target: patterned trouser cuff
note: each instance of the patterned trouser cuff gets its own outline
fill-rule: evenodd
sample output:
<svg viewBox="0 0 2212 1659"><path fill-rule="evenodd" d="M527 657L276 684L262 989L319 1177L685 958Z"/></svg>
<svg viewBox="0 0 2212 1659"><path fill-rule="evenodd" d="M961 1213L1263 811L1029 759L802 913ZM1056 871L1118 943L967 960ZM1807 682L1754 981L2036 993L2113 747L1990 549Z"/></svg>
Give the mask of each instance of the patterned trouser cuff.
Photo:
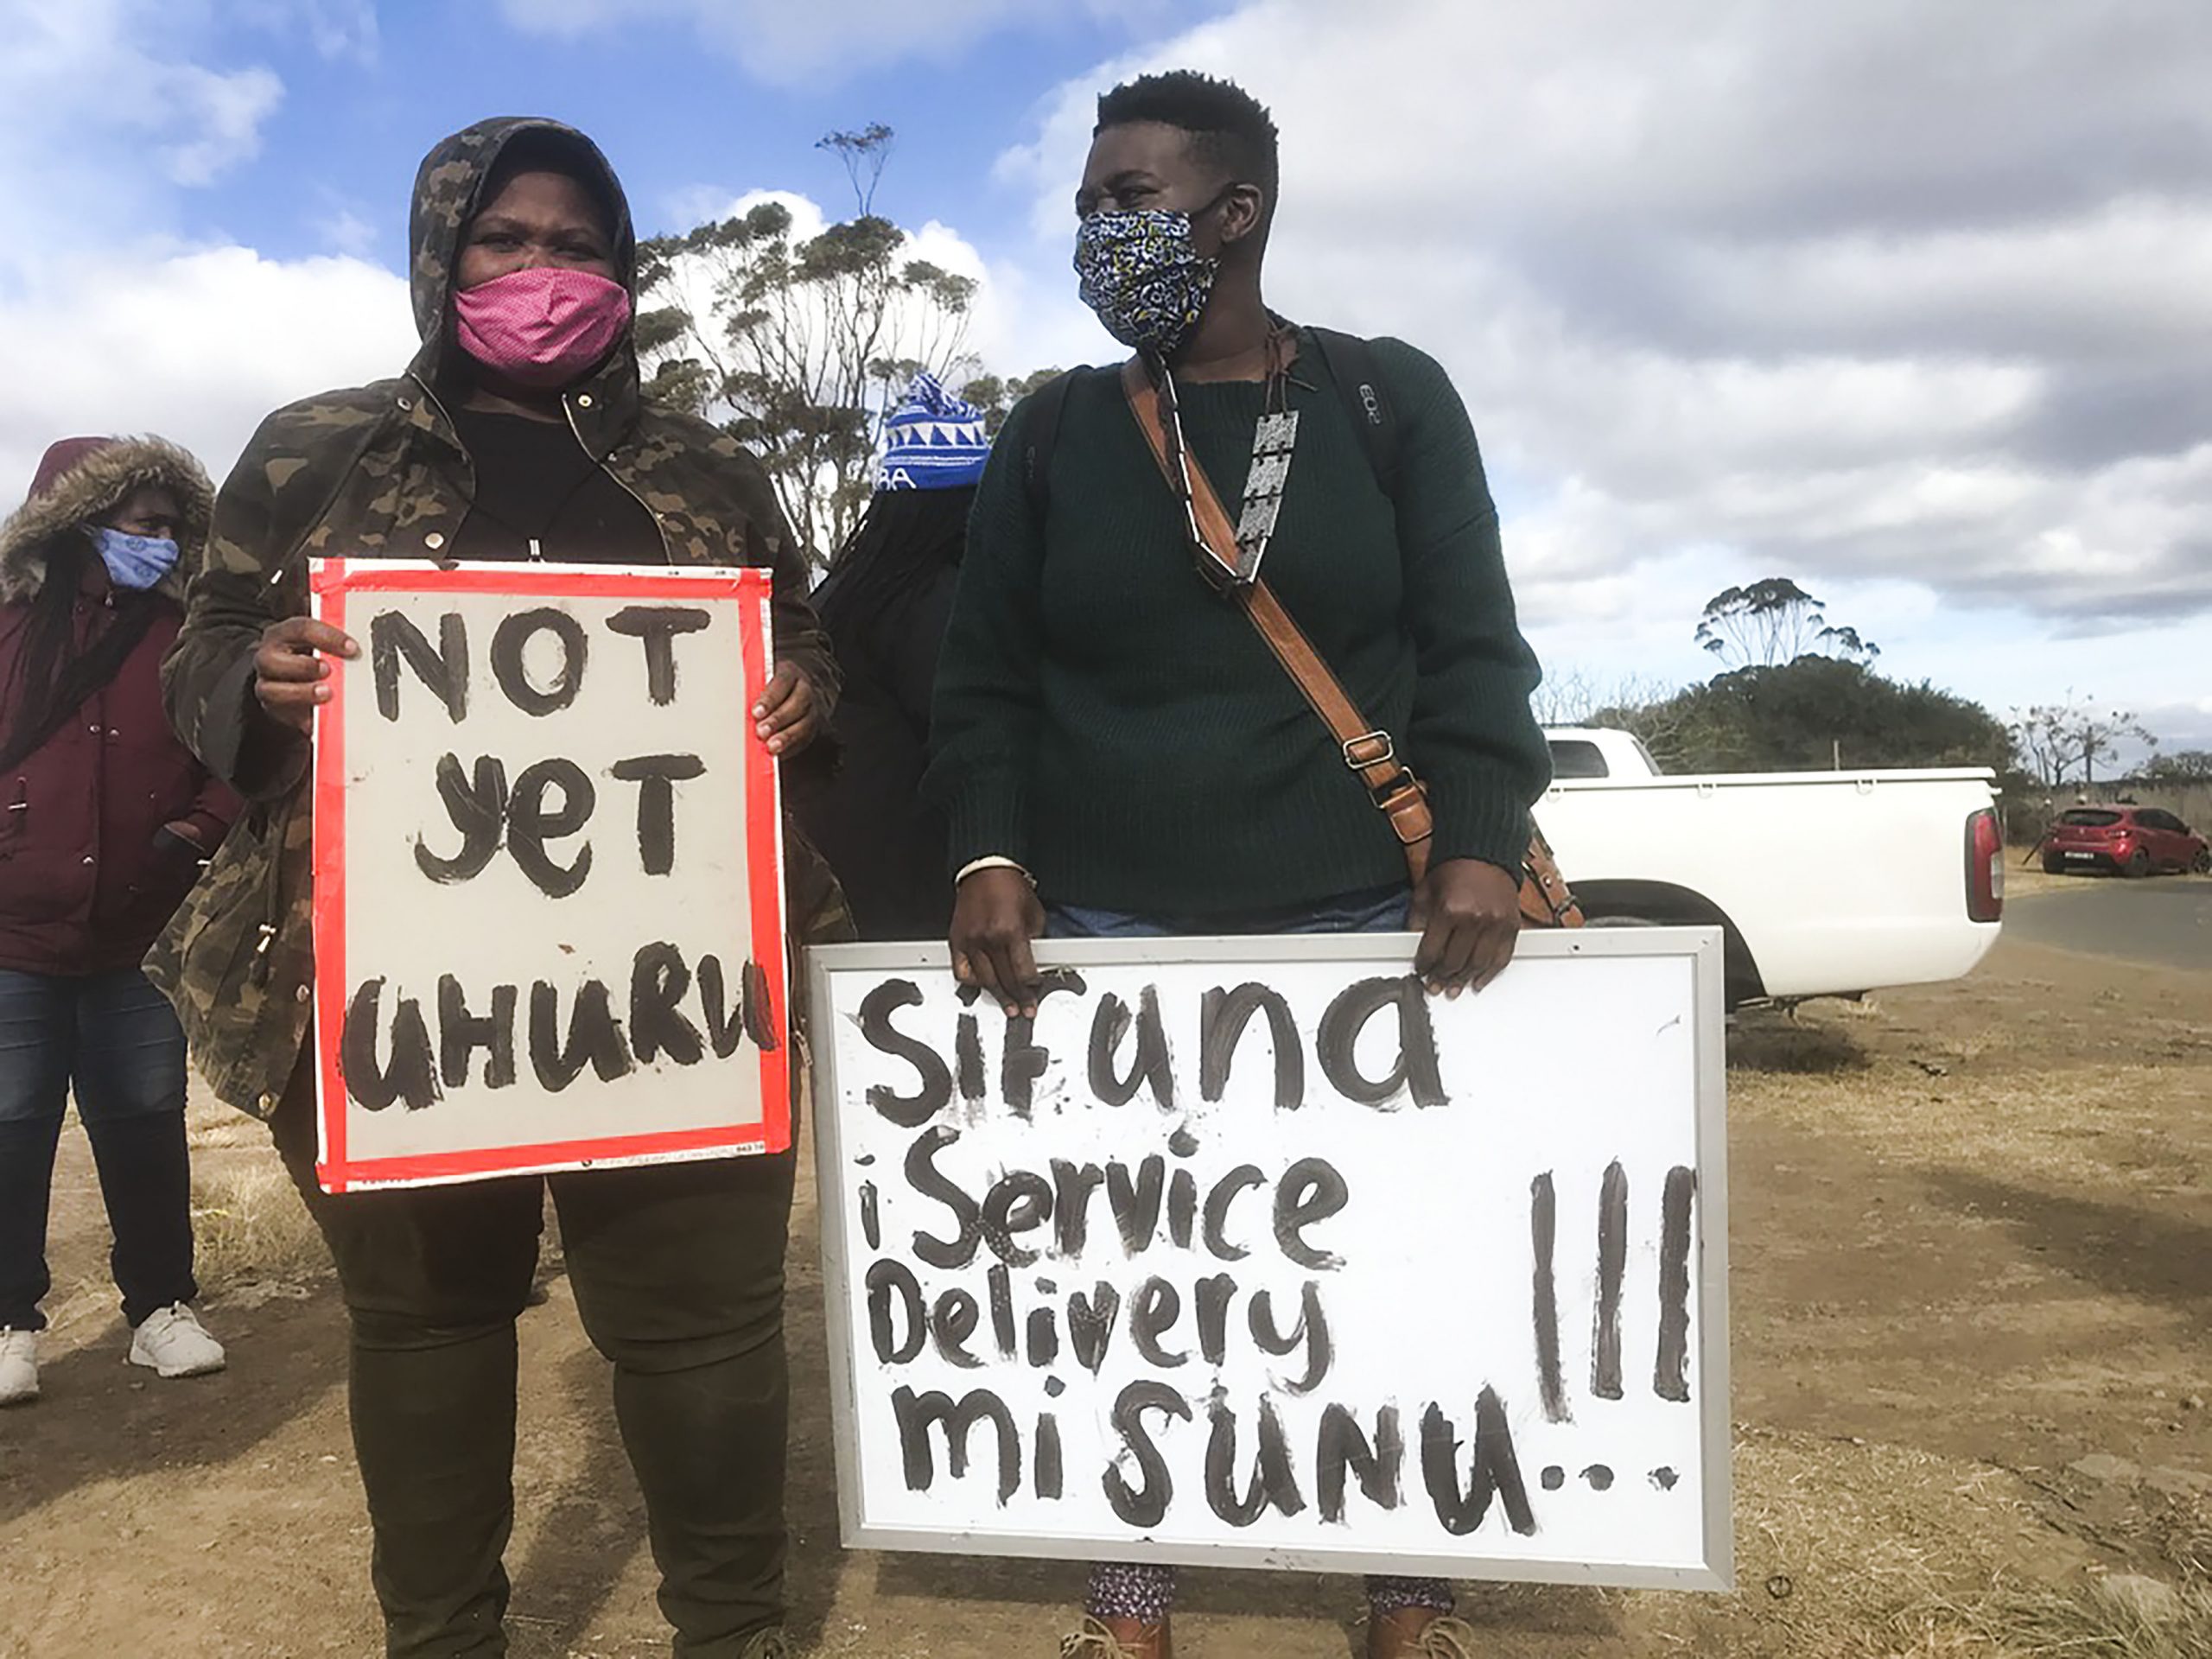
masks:
<svg viewBox="0 0 2212 1659"><path fill-rule="evenodd" d="M1091 1570L1084 1611L1096 1619L1128 1619L1147 1624L1158 1624L1168 1617L1174 1597L1177 1576L1174 1567L1154 1564L1098 1563Z"/></svg>
<svg viewBox="0 0 2212 1659"><path fill-rule="evenodd" d="M1177 1575L1174 1567L1154 1564L1100 1563L1092 1567L1084 1611L1095 1619L1128 1619L1155 1624L1169 1618L1174 1598ZM1448 1583L1441 1580L1377 1576L1367 1579L1366 1586L1371 1613L1388 1615L1414 1607L1448 1614L1455 1608L1455 1597Z"/></svg>
<svg viewBox="0 0 2212 1659"><path fill-rule="evenodd" d="M1455 1609L1455 1597L1448 1583L1440 1580L1376 1576L1367 1579L1366 1588L1371 1613L1387 1615L1414 1607L1448 1614Z"/></svg>

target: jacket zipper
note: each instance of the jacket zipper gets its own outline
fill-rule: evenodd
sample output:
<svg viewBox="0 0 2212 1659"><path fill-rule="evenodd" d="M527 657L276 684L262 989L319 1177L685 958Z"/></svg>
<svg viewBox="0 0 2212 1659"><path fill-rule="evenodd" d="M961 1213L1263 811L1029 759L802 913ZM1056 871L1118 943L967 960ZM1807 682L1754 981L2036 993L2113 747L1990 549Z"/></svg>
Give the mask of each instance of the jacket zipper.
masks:
<svg viewBox="0 0 2212 1659"><path fill-rule="evenodd" d="M446 430L451 434L451 442L468 469L469 476L468 499L464 507L461 522L465 524L470 510L474 508L476 489L474 459L460 436L457 427L434 391L427 383L410 374L424 401L435 414ZM459 562L449 556L434 560L441 568L450 569ZM454 533L457 542L460 528L458 524Z"/></svg>
<svg viewBox="0 0 2212 1659"><path fill-rule="evenodd" d="M279 933L284 840L289 835L292 806L288 801L270 813L264 840L274 836L276 844L268 855L269 874L264 881L263 912L248 977L252 985L265 988L270 976L272 948Z"/></svg>

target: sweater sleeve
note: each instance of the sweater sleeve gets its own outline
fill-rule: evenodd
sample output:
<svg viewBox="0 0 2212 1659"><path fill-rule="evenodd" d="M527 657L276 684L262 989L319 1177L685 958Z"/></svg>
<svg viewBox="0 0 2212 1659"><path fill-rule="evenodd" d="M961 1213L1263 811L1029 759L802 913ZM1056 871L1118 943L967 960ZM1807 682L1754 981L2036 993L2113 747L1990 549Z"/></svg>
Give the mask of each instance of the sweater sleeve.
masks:
<svg viewBox="0 0 2212 1659"><path fill-rule="evenodd" d="M1027 495L1021 460L1027 404L1015 410L995 444L971 510L966 550L938 661L931 715L931 763L924 785L925 794L947 814L949 866L954 872L982 856L1001 856L1028 863L1028 798L1040 710L1042 531Z"/></svg>
<svg viewBox="0 0 2212 1659"><path fill-rule="evenodd" d="M1443 369L1432 358L1398 340L1377 340L1373 347L1401 421L1397 508L1405 579L1406 620L1415 647L1417 683L1408 738L1408 762L1427 785L1435 819L1434 860L1471 858L1517 870L1529 838L1529 810L1550 781L1549 748L1529 706L1541 677L1535 655L1520 632L1503 556L1497 516L1488 491L1474 433L1463 404Z"/></svg>

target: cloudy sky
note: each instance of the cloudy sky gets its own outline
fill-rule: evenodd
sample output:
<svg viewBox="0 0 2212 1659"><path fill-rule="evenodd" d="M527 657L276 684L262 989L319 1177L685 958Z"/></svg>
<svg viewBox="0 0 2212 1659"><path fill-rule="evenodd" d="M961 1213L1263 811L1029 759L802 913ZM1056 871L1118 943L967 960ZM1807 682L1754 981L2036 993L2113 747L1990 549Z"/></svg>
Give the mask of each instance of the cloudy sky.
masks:
<svg viewBox="0 0 2212 1659"><path fill-rule="evenodd" d="M48 439L74 430L160 429L194 444L219 474L262 412L300 394L393 372L412 345L401 276L408 182L429 142L484 113L547 112L592 130L623 171L646 230L675 229L753 190L791 192L843 212L844 179L815 138L881 119L899 137L877 205L986 282L976 340L996 370L1108 359L1114 349L1072 298L1069 201L1096 91L1133 70L1182 64L1234 75L1272 105L1284 133L1285 188L1270 295L1291 315L1418 342L1451 368L1482 434L1529 631L1549 665L1595 682L1686 680L1711 670L1690 638L1702 601L1730 582L1791 575L1885 648L1884 669L2006 708L2077 692L2137 710L2172 747L2212 747L2212 9L2199 0L0 0L0 353L16 383L0 413L0 495L13 500Z"/></svg>

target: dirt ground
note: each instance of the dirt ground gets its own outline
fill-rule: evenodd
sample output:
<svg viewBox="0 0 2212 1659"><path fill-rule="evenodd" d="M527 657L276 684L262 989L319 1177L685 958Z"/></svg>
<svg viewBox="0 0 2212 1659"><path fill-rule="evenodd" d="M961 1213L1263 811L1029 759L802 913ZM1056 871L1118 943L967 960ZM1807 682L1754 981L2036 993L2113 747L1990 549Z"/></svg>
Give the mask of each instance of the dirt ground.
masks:
<svg viewBox="0 0 2212 1659"><path fill-rule="evenodd" d="M1469 1586L1463 1611L1502 1659L1599 1656L2108 1655L2121 1659L2201 1659L2212 1651L2212 1417L2205 1325L2212 1290L2212 974L2147 969L2006 941L1966 982L1739 1019L1731 1041L1732 1239L1739 1589L1726 1596ZM232 1370L207 1381L162 1384L124 1366L92 1166L73 1130L58 1182L45 1400L0 1421L0 1656L367 1656L378 1650L363 1510L346 1437L342 1317L254 1124L195 1109L210 1324L231 1344ZM613 1436L604 1374L556 1275L548 1305L526 1315L512 1637L523 1659L626 1659L664 1652L637 1497ZM887 1659L991 1659L1050 1654L1081 1583L1075 1567L845 1554L836 1541L814 1206L802 1195L793 1253L795 1630L810 1652ZM1188 1573L1178 1643L1186 1659L1342 1659L1355 1652L1359 1595L1347 1580Z"/></svg>

